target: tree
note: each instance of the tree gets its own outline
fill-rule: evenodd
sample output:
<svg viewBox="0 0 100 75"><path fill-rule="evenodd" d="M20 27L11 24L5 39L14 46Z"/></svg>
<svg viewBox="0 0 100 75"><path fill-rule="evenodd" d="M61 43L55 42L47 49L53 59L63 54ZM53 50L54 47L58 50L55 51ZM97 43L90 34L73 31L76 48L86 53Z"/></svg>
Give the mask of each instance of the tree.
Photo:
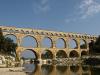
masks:
<svg viewBox="0 0 100 75"><path fill-rule="evenodd" d="M96 39L95 43L92 39L91 42L89 44L89 51L91 54L100 53L100 36Z"/></svg>
<svg viewBox="0 0 100 75"><path fill-rule="evenodd" d="M91 42L89 44L89 54L93 54L94 52L94 45L95 43L92 39Z"/></svg>
<svg viewBox="0 0 100 75"><path fill-rule="evenodd" d="M2 29L0 29L0 53L13 56L16 56L16 52L17 44L15 43L14 42L12 39L7 37L7 38L4 37L2 31Z"/></svg>

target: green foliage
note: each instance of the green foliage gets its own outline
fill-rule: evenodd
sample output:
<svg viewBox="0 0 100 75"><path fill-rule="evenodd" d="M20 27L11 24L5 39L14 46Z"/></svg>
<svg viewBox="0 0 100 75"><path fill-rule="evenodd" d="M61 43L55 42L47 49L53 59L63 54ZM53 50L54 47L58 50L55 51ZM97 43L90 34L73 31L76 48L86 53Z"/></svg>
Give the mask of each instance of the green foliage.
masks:
<svg viewBox="0 0 100 75"><path fill-rule="evenodd" d="M16 52L17 45L16 42L15 44L13 40L7 37L7 38L4 37L2 33L2 30L0 28L0 53L7 54L8 55L15 56Z"/></svg>

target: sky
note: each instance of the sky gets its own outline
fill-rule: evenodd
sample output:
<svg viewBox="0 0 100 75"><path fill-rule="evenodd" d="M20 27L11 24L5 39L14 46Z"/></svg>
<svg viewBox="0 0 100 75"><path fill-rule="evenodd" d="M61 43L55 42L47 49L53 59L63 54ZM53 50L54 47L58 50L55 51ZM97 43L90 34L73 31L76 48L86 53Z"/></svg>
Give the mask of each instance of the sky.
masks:
<svg viewBox="0 0 100 75"><path fill-rule="evenodd" d="M7 26L13 26L27 28L31 28L47 30L56 31L70 32L81 33L85 33L93 35L99 35L100 31L100 12L100 0L0 0L0 25Z"/></svg>

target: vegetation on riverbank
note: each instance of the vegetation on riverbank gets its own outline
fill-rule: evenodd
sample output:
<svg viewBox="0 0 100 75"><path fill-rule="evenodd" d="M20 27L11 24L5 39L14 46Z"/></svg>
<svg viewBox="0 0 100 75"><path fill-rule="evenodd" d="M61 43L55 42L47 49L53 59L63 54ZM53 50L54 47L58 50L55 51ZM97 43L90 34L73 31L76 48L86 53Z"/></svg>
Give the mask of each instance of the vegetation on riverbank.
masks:
<svg viewBox="0 0 100 75"><path fill-rule="evenodd" d="M0 53L6 55L14 56L15 57L16 56L16 52L17 44L13 42L15 41L11 40L13 39L3 36L2 30L0 28Z"/></svg>
<svg viewBox="0 0 100 75"><path fill-rule="evenodd" d="M100 65L100 35L96 40L96 41L91 40L91 42L89 44L89 50L90 58L86 59L84 59L84 63L91 65ZM96 57L97 55L98 57L99 58Z"/></svg>

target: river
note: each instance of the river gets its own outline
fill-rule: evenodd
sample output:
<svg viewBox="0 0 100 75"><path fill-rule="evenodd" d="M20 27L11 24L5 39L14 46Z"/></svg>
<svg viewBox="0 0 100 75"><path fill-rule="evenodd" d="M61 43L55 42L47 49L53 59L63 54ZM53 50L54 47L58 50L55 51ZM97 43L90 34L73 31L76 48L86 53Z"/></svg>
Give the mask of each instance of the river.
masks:
<svg viewBox="0 0 100 75"><path fill-rule="evenodd" d="M26 75L100 75L100 67L96 66L92 66L83 64L84 65L80 64L54 64L56 65L48 64L35 64L31 63L33 64L24 64L25 70L24 68L24 73L25 71Z"/></svg>

